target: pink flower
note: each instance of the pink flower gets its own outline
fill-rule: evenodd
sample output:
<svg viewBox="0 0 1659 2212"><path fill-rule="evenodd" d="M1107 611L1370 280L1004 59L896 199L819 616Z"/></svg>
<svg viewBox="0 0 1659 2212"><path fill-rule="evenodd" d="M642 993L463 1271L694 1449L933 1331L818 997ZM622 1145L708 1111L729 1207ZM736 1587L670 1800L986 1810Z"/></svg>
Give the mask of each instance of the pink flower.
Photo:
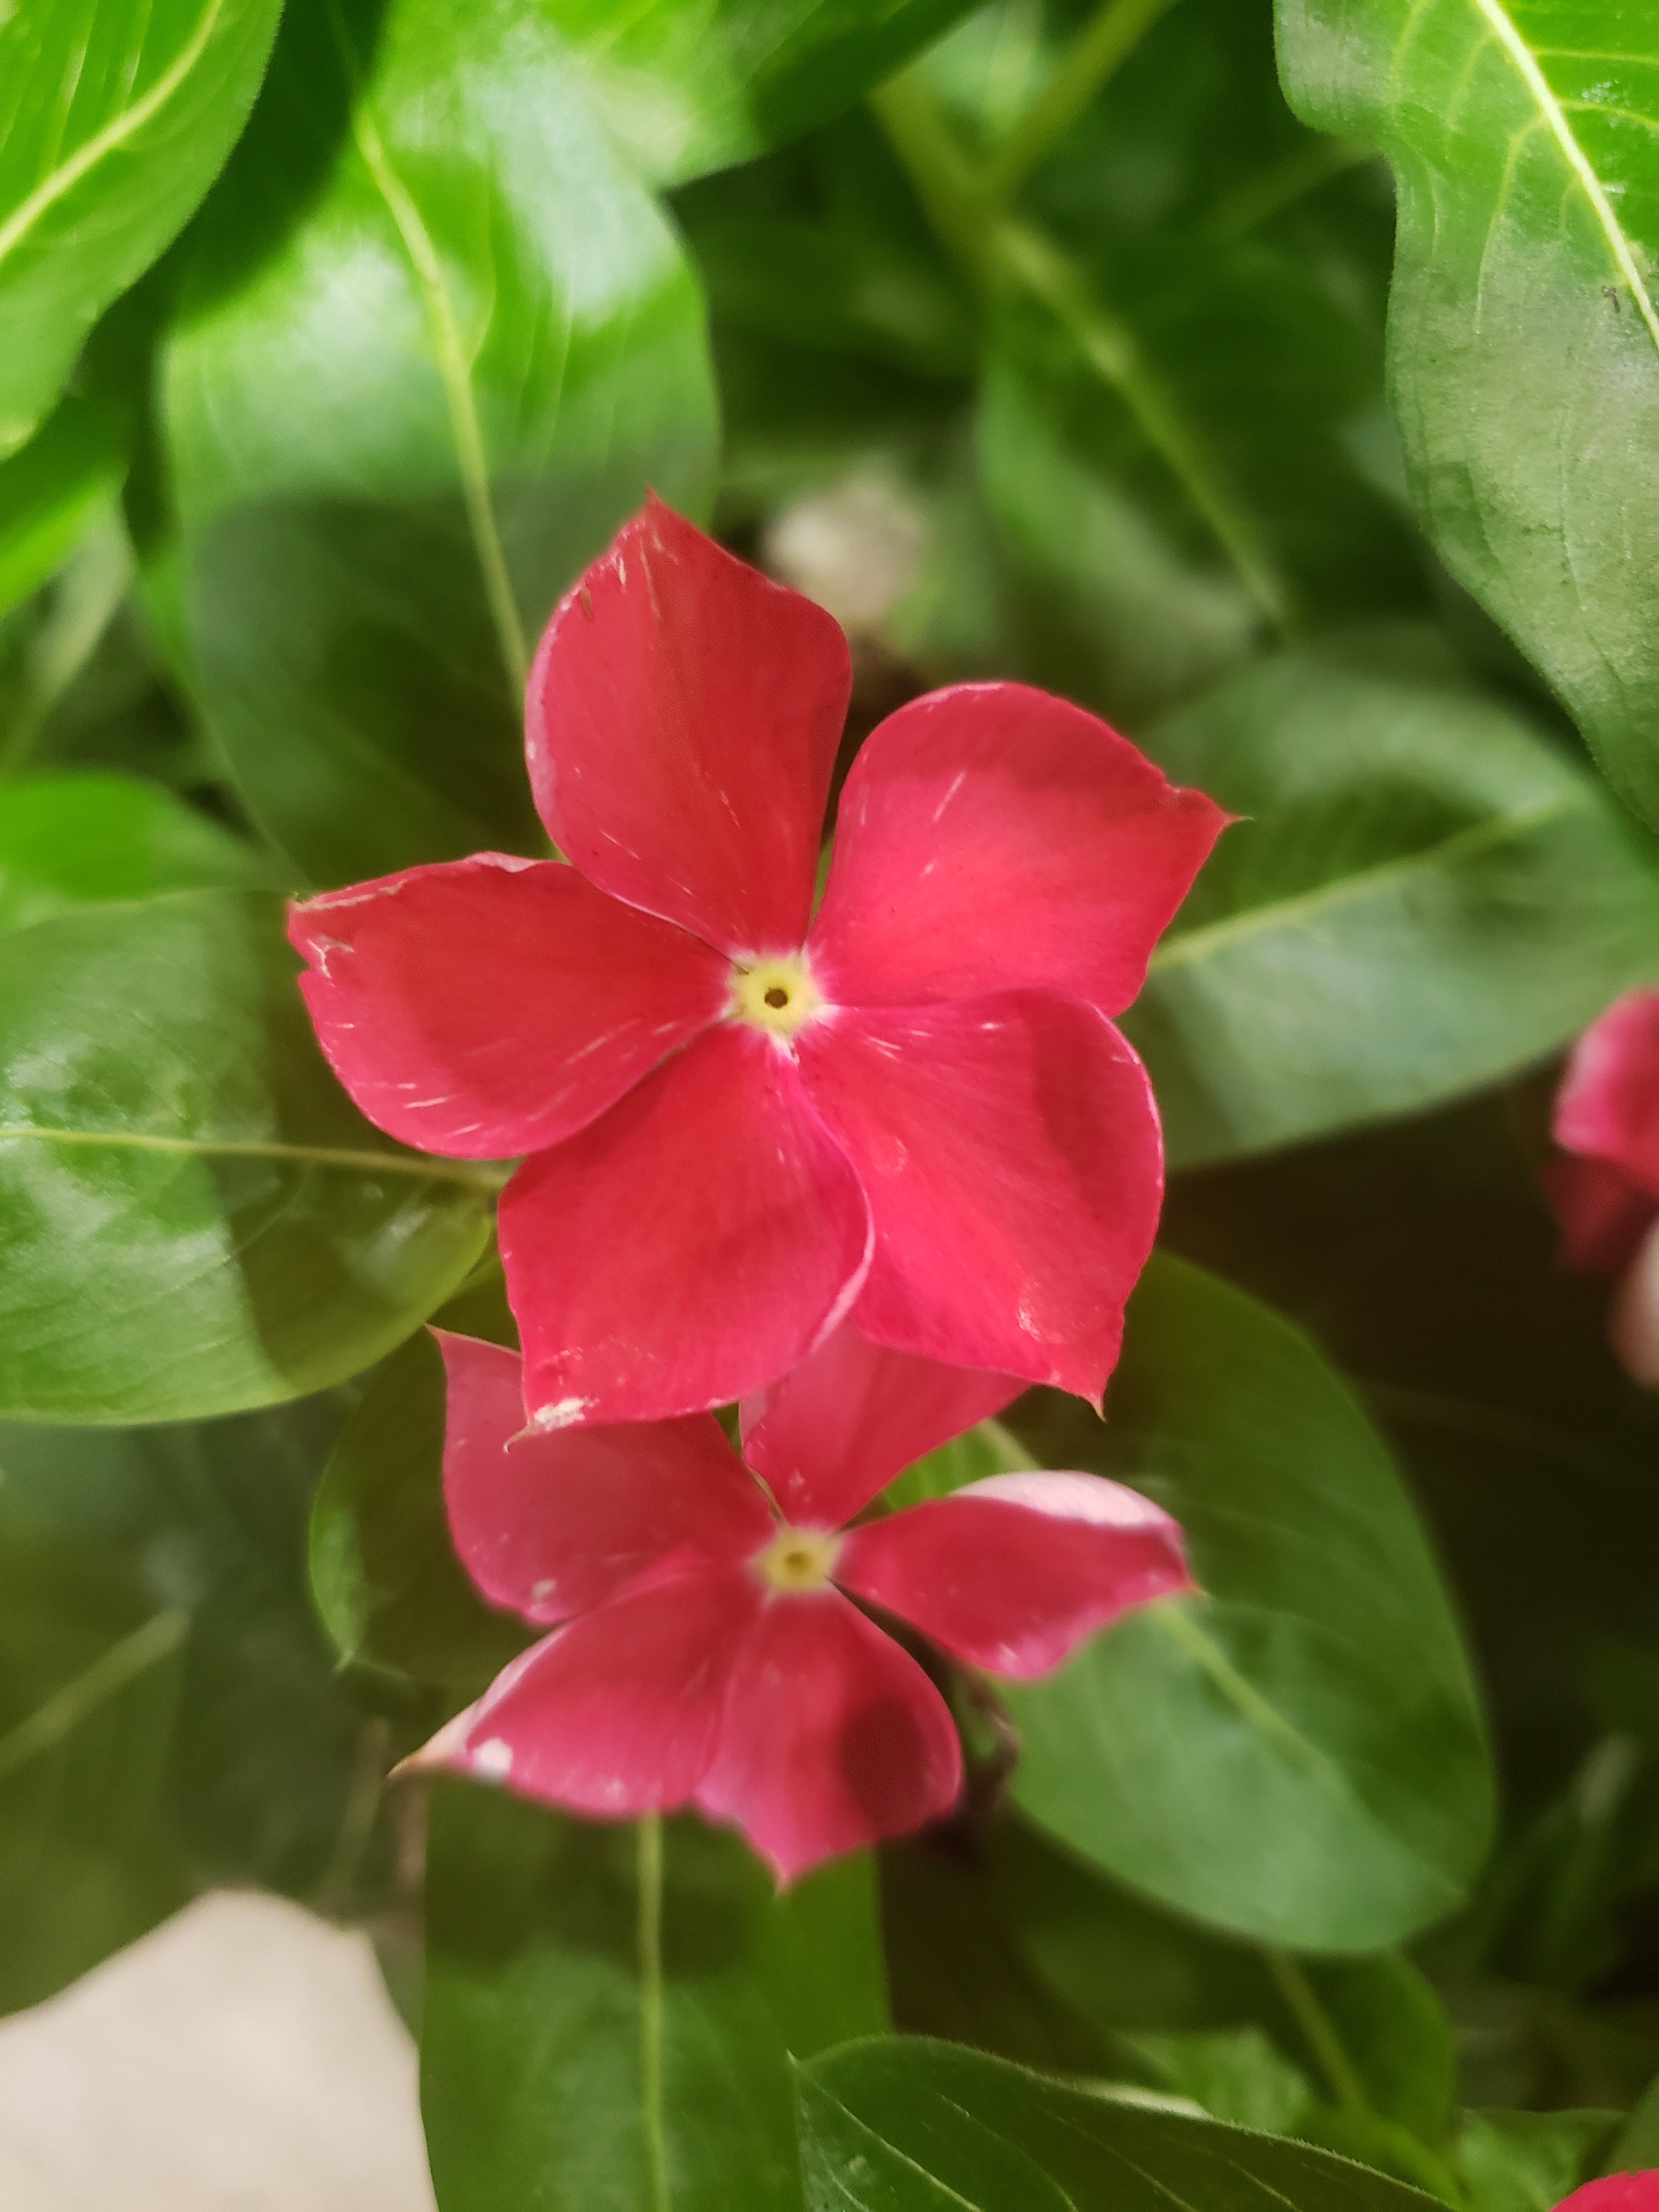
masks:
<svg viewBox="0 0 1659 2212"><path fill-rule="evenodd" d="M1174 788L1130 744L1079 708L1017 684L965 685L915 702L868 738L848 780L825 899L811 912L821 826L850 683L846 640L828 614L743 565L654 501L557 607L541 643L527 693L527 767L543 821L571 866L483 854L322 895L295 908L291 936L313 968L302 984L324 1051L365 1114L409 1144L465 1158L526 1157L501 1201L501 1255L525 1346L527 1404L540 1424L666 1417L733 1399L782 1375L849 1310L879 1343L1099 1396L1117 1352L1123 1302L1148 1253L1162 1195L1160 1133L1145 1070L1109 1019L1136 994L1150 952L1224 821L1209 799Z"/></svg>
<svg viewBox="0 0 1659 2212"><path fill-rule="evenodd" d="M1649 1387L1659 1385L1659 991L1634 990L1617 1000L1580 1036L1554 1103L1554 1136L1567 1157L1551 1163L1546 1176L1547 1191L1562 1228L1562 1258L1568 1266L1617 1281L1610 1328L1614 1350L1634 1379Z"/></svg>
<svg viewBox="0 0 1659 2212"><path fill-rule="evenodd" d="M1659 2212L1659 2169L1613 2175L1586 2184L1559 2203L1555 2212Z"/></svg>
<svg viewBox="0 0 1659 2212"><path fill-rule="evenodd" d="M1017 1379L957 1370L877 1347L845 1323L801 1367L741 1408L745 1468L712 1416L524 1433L518 1355L470 1339L439 1334L449 1376L444 1481L459 1555L486 1597L553 1631L527 1650L422 1753L422 1763L444 1765L582 1814L617 1818L687 1803L741 1828L783 1881L830 1855L916 1828L950 1810L961 1788L960 1745L945 1701L919 1664L851 1601L854 1596L909 1623L960 1662L1017 1679L1041 1674L1125 1609L1190 1587L1176 1525L1134 1491L1085 1474L1002 1474L884 1517L845 1526L904 1465L1009 1401Z"/></svg>

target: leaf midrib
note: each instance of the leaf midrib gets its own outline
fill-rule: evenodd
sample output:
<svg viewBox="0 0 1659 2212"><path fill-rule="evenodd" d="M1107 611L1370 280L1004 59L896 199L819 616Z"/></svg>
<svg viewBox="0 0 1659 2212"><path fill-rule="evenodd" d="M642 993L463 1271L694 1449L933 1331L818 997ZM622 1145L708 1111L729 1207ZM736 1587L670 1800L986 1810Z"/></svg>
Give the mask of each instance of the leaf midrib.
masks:
<svg viewBox="0 0 1659 2212"><path fill-rule="evenodd" d="M1249 936L1301 923L1310 915L1364 900L1392 884L1457 864L1487 848L1529 832L1558 817L1591 808L1594 800L1589 791L1571 791L1534 807L1467 825L1438 842L1282 899L1252 907L1173 936L1159 945L1149 963L1148 977L1192 963Z"/></svg>
<svg viewBox="0 0 1659 2212"><path fill-rule="evenodd" d="M1311 1779L1316 1779L1339 1804L1358 1808L1410 1863L1422 1869L1455 1903L1462 1894L1443 1868L1427 1857L1364 1797L1336 1760L1281 1714L1242 1673L1180 1601L1161 1603L1148 1608L1149 1616L1181 1647L1255 1732L1294 1753L1296 1765Z"/></svg>
<svg viewBox="0 0 1659 2212"><path fill-rule="evenodd" d="M1589 203L1644 324L1656 352L1659 354L1659 316L1636 257L1598 174L1569 125L1564 108L1540 64L1537 53L1528 44L1501 0L1468 0L1469 3L1506 55Z"/></svg>
<svg viewBox="0 0 1659 2212"><path fill-rule="evenodd" d="M0 1735L0 1784L28 1762L58 1746L97 1709L179 1647L189 1626L186 1613L171 1607L158 1613L112 1646L3 1735Z"/></svg>
<svg viewBox="0 0 1659 2212"><path fill-rule="evenodd" d="M224 0L210 0L191 37L170 66L140 100L112 118L41 181L0 228L0 264L3 262L45 213L102 161L154 118L185 82L206 48L224 5Z"/></svg>
<svg viewBox="0 0 1659 2212"><path fill-rule="evenodd" d="M251 1158L343 1169L369 1176L396 1175L418 1180L453 1182L493 1197L505 1181L496 1171L435 1156L390 1154L373 1149L313 1146L263 1139L198 1139L119 1130L65 1129L43 1125L0 1125L0 1144L31 1139L52 1144L135 1150L187 1156Z"/></svg>

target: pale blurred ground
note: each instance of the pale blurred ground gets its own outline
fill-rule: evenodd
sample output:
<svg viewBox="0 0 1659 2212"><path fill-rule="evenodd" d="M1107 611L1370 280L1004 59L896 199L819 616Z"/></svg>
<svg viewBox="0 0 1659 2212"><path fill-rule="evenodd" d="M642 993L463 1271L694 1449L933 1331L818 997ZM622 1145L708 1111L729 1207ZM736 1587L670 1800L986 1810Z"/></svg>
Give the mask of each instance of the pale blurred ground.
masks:
<svg viewBox="0 0 1659 2212"><path fill-rule="evenodd" d="M418 2118L415 2049L386 1995L368 1944L270 1896L228 1893L208 1896L46 2004L0 2021L0 2205L5 2212L434 2212Z"/></svg>

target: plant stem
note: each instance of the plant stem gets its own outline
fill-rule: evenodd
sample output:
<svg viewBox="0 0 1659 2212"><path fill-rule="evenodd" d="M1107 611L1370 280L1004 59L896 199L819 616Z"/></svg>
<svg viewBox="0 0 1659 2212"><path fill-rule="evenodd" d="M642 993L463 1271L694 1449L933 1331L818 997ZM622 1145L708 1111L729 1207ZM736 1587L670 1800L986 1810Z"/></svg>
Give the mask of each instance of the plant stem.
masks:
<svg viewBox="0 0 1659 2212"><path fill-rule="evenodd" d="M1269 1947L1263 1952L1269 1971L1322 2068L1339 2106L1349 2112L1370 2115L1372 2110L1334 2027L1299 1964L1290 1955Z"/></svg>
<svg viewBox="0 0 1659 2212"><path fill-rule="evenodd" d="M984 185L935 103L913 70L889 80L870 94L870 103L911 182L940 240L981 284L987 280L989 204Z"/></svg>
<svg viewBox="0 0 1659 2212"><path fill-rule="evenodd" d="M661 1936L663 1886L663 1844L659 1814L643 1814L638 1824L637 1901L637 1941L640 1977L640 2018L642 2120L649 2197L653 2212L671 2212L664 2127L662 2065L663 2014Z"/></svg>
<svg viewBox="0 0 1659 2212"><path fill-rule="evenodd" d="M1006 136L992 157L988 180L993 198L1004 204L1050 149L1079 117L1175 0L1103 0L1103 5L1064 53L1048 84Z"/></svg>

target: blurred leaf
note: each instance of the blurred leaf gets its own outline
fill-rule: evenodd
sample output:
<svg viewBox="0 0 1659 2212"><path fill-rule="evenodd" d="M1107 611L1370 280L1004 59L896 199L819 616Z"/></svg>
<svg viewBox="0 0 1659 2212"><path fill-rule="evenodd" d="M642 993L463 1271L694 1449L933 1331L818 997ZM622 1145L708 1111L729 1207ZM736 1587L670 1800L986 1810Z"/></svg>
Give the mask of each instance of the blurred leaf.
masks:
<svg viewBox="0 0 1659 2212"><path fill-rule="evenodd" d="M1158 2071L1108 2030L1104 2033L1035 1969L966 1837L954 1826L942 1832L888 1845L881 1854L883 1928L895 2026L908 2033L943 2038L1049 2071L1155 2081Z"/></svg>
<svg viewBox="0 0 1659 2212"><path fill-rule="evenodd" d="M242 126L257 91L280 10L280 0L94 0L74 9L53 0L20 0L0 21L0 313L8 337L0 368L0 456L18 447L52 406L97 314L143 271L179 230L211 182Z"/></svg>
<svg viewBox="0 0 1659 2212"><path fill-rule="evenodd" d="M1164 725L1153 741L1160 764L1246 818L1229 830L1154 958L1147 988L1127 1023L1152 1070L1173 1163L1190 1164L1307 1138L1363 1120L1419 1109L1502 1076L1559 1047L1625 988L1659 971L1659 872L1593 778L1575 769L1512 708L1471 684L1428 635L1386 632L1287 654L1242 675Z"/></svg>
<svg viewBox="0 0 1659 2212"><path fill-rule="evenodd" d="M964 12L973 0L649 0L622 19L601 0L551 0L547 12L581 60L583 79L597 106L642 173L659 185L672 184L751 157L846 107Z"/></svg>
<svg viewBox="0 0 1659 2212"><path fill-rule="evenodd" d="M159 1816L178 1695L185 1617L176 1609L149 1606L131 1576L78 1559L67 1546L0 1543L0 2012L37 2002L154 1925L188 1894L182 1870Z"/></svg>
<svg viewBox="0 0 1659 2212"><path fill-rule="evenodd" d="M0 616L9 612L40 585L70 552L92 516L115 497L126 471L126 458L112 416L74 397L65 398L35 436L0 465Z"/></svg>
<svg viewBox="0 0 1659 2212"><path fill-rule="evenodd" d="M1182 1261L1158 1258L1136 1291L1103 1428L1057 1399L1042 1400L1019 1426L1046 1465L1087 1465L1140 1486L1183 1525L1201 1598L1164 1601L1126 1619L1039 1684L1000 1686L1023 1740L1012 1791L1027 1813L1085 1856L1169 1906L1235 1933L1288 1948L1358 1953L1399 1942L1461 1904L1486 1853L1492 1784L1484 1732L1455 1620L1413 1509L1374 1431L1302 1334L1267 1310Z"/></svg>
<svg viewBox="0 0 1659 2212"><path fill-rule="evenodd" d="M1133 2038L1136 2046L1156 2067L1160 2087L1199 2105L1212 2119L1269 2134L1289 2134L1310 2099L1310 2085L1302 2070L1281 2055L1260 2027L1251 2025L1235 2029L1181 2034L1143 2034Z"/></svg>
<svg viewBox="0 0 1659 2212"><path fill-rule="evenodd" d="M1459 2137L1456 2162L1468 2192L1469 2212L1550 2212L1594 2166L1595 2155L1617 2126L1618 2114L1596 2112L1492 2112L1468 2114Z"/></svg>
<svg viewBox="0 0 1659 2212"><path fill-rule="evenodd" d="M103 1423L195 1417L294 1397L356 1373L402 1340L466 1273L484 1239L492 1185L477 1168L429 1160L390 1145L357 1116L321 1059L294 981L279 900L260 894L198 892L65 914L0 942L0 1018L10 1053L0 1115L1 1312L0 1407L9 1417Z"/></svg>
<svg viewBox="0 0 1659 2212"><path fill-rule="evenodd" d="M1404 2212L1431 2202L1411 2189L1302 2145L1165 2112L1146 2110L943 2043L887 2039L849 2045L798 2069L808 2205L818 2212L930 2212L970 2203L977 2212L1250 2212L1272 2203L1304 2212Z"/></svg>
<svg viewBox="0 0 1659 2212"><path fill-rule="evenodd" d="M653 484L673 504L699 509L711 463L715 410L696 286L668 225L584 107L574 58L537 0L507 0L483 12L461 0L392 0L380 18L368 0L289 11L252 126L191 235L179 321L165 346L161 373L185 539L188 601L202 702L255 817L312 879L329 884L485 848L543 849L521 766L520 697L531 647L557 594Z"/></svg>
<svg viewBox="0 0 1659 2212"><path fill-rule="evenodd" d="M1648 814L1659 816L1659 651L1647 580L1659 559L1659 477L1640 460L1659 444L1659 323L1653 272L1659 247L1659 143L1651 118L1659 62L1659 23L1648 9L1585 11L1572 0L1533 0L1522 10L1492 1L1428 15L1410 0L1280 0L1281 53L1288 94L1308 121L1382 148L1395 169L1399 190L1399 239L1390 323L1391 380L1415 498L1445 563L1547 674L1622 790Z"/></svg>
<svg viewBox="0 0 1659 2212"><path fill-rule="evenodd" d="M112 503L94 507L79 539L54 575L0 622L0 767L15 771L28 764L32 757L60 750L50 741L53 723L88 674L118 617L132 581L132 556L126 533Z"/></svg>
<svg viewBox="0 0 1659 2212"><path fill-rule="evenodd" d="M1659 2169L1659 2081L1650 2084L1626 2119L1602 2162L1601 2172L1607 2173Z"/></svg>
<svg viewBox="0 0 1659 2212"><path fill-rule="evenodd" d="M104 1807L100 1831L137 1863L170 1838L198 1883L261 1883L337 1910L377 1897L391 1877L389 1847L374 1831L381 1769L395 1747L343 1686L312 1612L303 1572L304 1521L318 1472L340 1421L338 1403L315 1398L276 1409L202 1424L103 1430L13 1424L0 1430L0 1562L15 1559L20 1577L37 1555L63 1556L82 1577L120 1577L140 1617L174 1619L185 1631L174 1722L150 1829L128 1832ZM56 1613L61 1603L54 1587L41 1601Z"/></svg>
<svg viewBox="0 0 1659 2212"><path fill-rule="evenodd" d="M493 1610L475 1589L453 1547L441 1488L445 1397L444 1363L428 1334L421 1330L380 1367L348 1422L319 1488L310 1524L310 1579L319 1613L343 1661L374 1665L444 1691L453 1709L467 1703L531 1640L523 1623Z"/></svg>
<svg viewBox="0 0 1659 2212"><path fill-rule="evenodd" d="M271 884L272 867L252 847L164 790L132 776L92 774L37 779L0 787L0 930L16 929L85 902L134 899L183 889Z"/></svg>
<svg viewBox="0 0 1659 2212"><path fill-rule="evenodd" d="M428 1883L428 1968L422 2027L422 2094L432 2170L443 2212L563 2203L591 2212L738 2212L802 2203L787 2074L789 2047L810 2056L820 2035L867 2033L884 2026L872 1867L863 1859L838 1862L805 1878L783 1897L735 1838L680 1820L662 1831L660 1957L651 1933L652 1865L637 1826L585 1826L495 1791L441 1782L432 1807Z"/></svg>

